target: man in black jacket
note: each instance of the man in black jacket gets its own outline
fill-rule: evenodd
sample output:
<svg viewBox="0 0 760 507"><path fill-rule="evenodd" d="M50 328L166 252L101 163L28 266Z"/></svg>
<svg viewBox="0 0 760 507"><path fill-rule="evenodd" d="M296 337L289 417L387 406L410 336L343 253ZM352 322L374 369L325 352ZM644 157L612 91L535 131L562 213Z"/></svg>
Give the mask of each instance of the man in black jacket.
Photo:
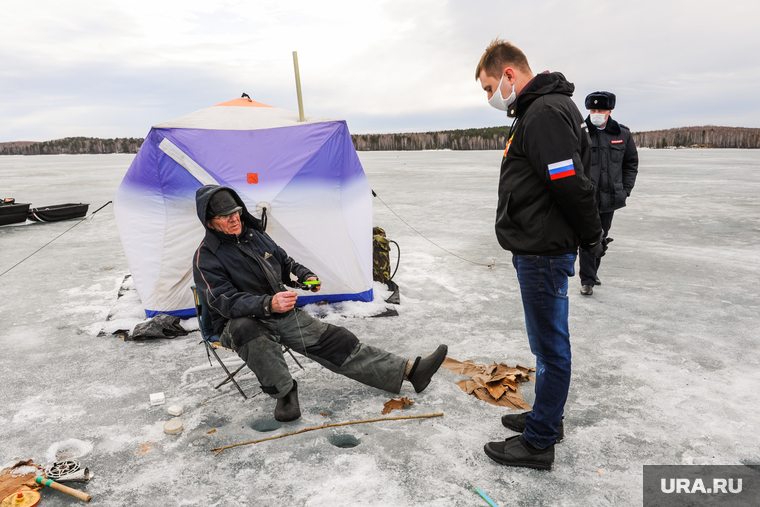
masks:
<svg viewBox="0 0 760 507"><path fill-rule="evenodd" d="M410 381L418 394L425 389L445 358L448 348L441 344L432 355L412 361L360 342L353 333L344 328L324 323L295 307L297 294L284 286L299 287L306 281L318 281L317 276L304 266L295 261L265 233L261 221L252 216L234 190L216 185L206 185L196 192L197 215L206 228L205 237L194 255L193 274L197 290L210 309L212 325L223 346L233 348L256 375L263 391L277 400L274 415L278 421L293 421L301 416L296 382L290 375L281 346L285 345L333 371L368 385L398 394L403 380ZM312 291L320 291L320 285L316 284Z"/></svg>
<svg viewBox="0 0 760 507"><path fill-rule="evenodd" d="M586 175L596 189L596 198L603 230L605 243L613 241L608 236L614 212L626 205L626 199L630 194L634 186L638 170L638 153L630 130L610 117L611 113L615 106L616 98L614 94L604 91L597 91L588 95L585 100L585 107L591 112L586 119L591 141L591 164L586 167ZM580 267L581 294L589 296L593 294L593 287L601 283L597 275L601 259L590 256L581 250L579 255Z"/></svg>
<svg viewBox="0 0 760 507"><path fill-rule="evenodd" d="M515 118L501 164L496 223L497 238L503 248L512 252L521 292L530 347L536 358L535 402L531 412L502 416L503 425L522 434L485 445L486 454L502 465L550 469L554 461L554 443L562 439L564 431L562 421L571 375L571 360L568 321L568 277L573 275L578 246L596 256L603 255L602 232L592 185L583 173L590 159L589 138L581 115L571 98L574 87L562 74L545 72L534 76L523 53L515 46L497 39L487 49L476 68L476 78L488 96L489 104Z"/></svg>

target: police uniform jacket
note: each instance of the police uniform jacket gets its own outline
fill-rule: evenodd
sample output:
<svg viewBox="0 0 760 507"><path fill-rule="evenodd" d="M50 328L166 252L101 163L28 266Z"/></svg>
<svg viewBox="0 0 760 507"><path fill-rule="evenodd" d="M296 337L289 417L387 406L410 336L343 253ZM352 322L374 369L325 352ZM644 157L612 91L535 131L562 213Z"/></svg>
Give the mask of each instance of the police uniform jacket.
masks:
<svg viewBox="0 0 760 507"><path fill-rule="evenodd" d="M600 238L602 230L592 185L584 174L584 166L590 162L590 142L583 118L571 98L574 87L561 73L543 73L536 76L519 94L508 115L516 118L501 165L496 224L496 233L500 245L514 254L531 255L557 255L577 252L578 246L592 243Z"/></svg>
<svg viewBox="0 0 760 507"><path fill-rule="evenodd" d="M286 290L285 285L296 286L289 276L292 272L302 282L316 274L294 260L266 234L262 223L248 212L244 203L235 191L229 188L216 185L206 185L196 192L197 214L207 231L193 258L193 273L196 289L209 305L214 332L219 335L229 319L246 316L268 319L285 315L280 313L273 314L271 310L272 295ZM242 210L240 211L243 230L240 236L229 235L206 227L206 212L211 195L222 189L228 190Z"/></svg>
<svg viewBox="0 0 760 507"><path fill-rule="evenodd" d="M604 129L600 130L590 122L590 116L586 120L591 140L591 164L586 167L586 175L596 188L596 196L600 213L610 212L623 207L634 186L638 170L638 154L630 129L609 117Z"/></svg>

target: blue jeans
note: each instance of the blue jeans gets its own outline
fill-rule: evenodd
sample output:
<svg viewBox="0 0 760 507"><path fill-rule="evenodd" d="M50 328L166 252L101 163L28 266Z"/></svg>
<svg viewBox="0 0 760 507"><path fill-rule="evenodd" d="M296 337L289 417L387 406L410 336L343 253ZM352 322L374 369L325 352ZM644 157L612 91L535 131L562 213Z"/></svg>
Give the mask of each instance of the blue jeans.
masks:
<svg viewBox="0 0 760 507"><path fill-rule="evenodd" d="M536 369L535 400L532 412L528 415L523 437L536 448L544 448L554 443L558 434L557 428L561 422L568 394L571 375L571 352L568 323L569 305L567 294L569 277L574 275L575 254L550 256L513 255L513 264L517 272L525 315L526 327L531 350L536 357Z"/></svg>

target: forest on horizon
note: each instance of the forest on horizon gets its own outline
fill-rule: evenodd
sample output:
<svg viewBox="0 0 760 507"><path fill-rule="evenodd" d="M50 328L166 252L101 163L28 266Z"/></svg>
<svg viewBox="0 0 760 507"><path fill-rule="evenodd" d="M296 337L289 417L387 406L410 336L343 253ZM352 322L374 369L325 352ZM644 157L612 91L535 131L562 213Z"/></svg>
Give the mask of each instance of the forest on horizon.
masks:
<svg viewBox="0 0 760 507"><path fill-rule="evenodd" d="M505 150L510 128L506 126L415 133L377 134L357 134L351 136L356 151L387 151L450 150ZM632 133L637 146L657 149L678 147L760 149L760 128L708 126L698 126ZM62 139L41 142L23 141L0 143L0 155L94 154L137 153L144 140L140 138L124 138L106 139L82 137L71 137Z"/></svg>

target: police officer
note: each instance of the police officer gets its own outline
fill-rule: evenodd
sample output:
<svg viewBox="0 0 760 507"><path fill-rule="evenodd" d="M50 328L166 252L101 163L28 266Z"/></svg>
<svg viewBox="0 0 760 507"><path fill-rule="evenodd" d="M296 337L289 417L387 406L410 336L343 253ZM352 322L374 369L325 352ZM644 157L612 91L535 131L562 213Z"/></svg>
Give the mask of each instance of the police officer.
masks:
<svg viewBox="0 0 760 507"><path fill-rule="evenodd" d="M619 123L610 117L616 102L616 95L606 91L597 91L588 95L585 100L585 106L590 113L586 120L591 141L591 164L584 167L586 175L594 186L604 237L605 245L613 240L608 237L614 211L623 207L634 186L638 170L638 153L632 136L628 127ZM593 295L593 287L601 283L597 275L602 257L593 257L581 249L579 257L580 267L581 294L588 296Z"/></svg>

